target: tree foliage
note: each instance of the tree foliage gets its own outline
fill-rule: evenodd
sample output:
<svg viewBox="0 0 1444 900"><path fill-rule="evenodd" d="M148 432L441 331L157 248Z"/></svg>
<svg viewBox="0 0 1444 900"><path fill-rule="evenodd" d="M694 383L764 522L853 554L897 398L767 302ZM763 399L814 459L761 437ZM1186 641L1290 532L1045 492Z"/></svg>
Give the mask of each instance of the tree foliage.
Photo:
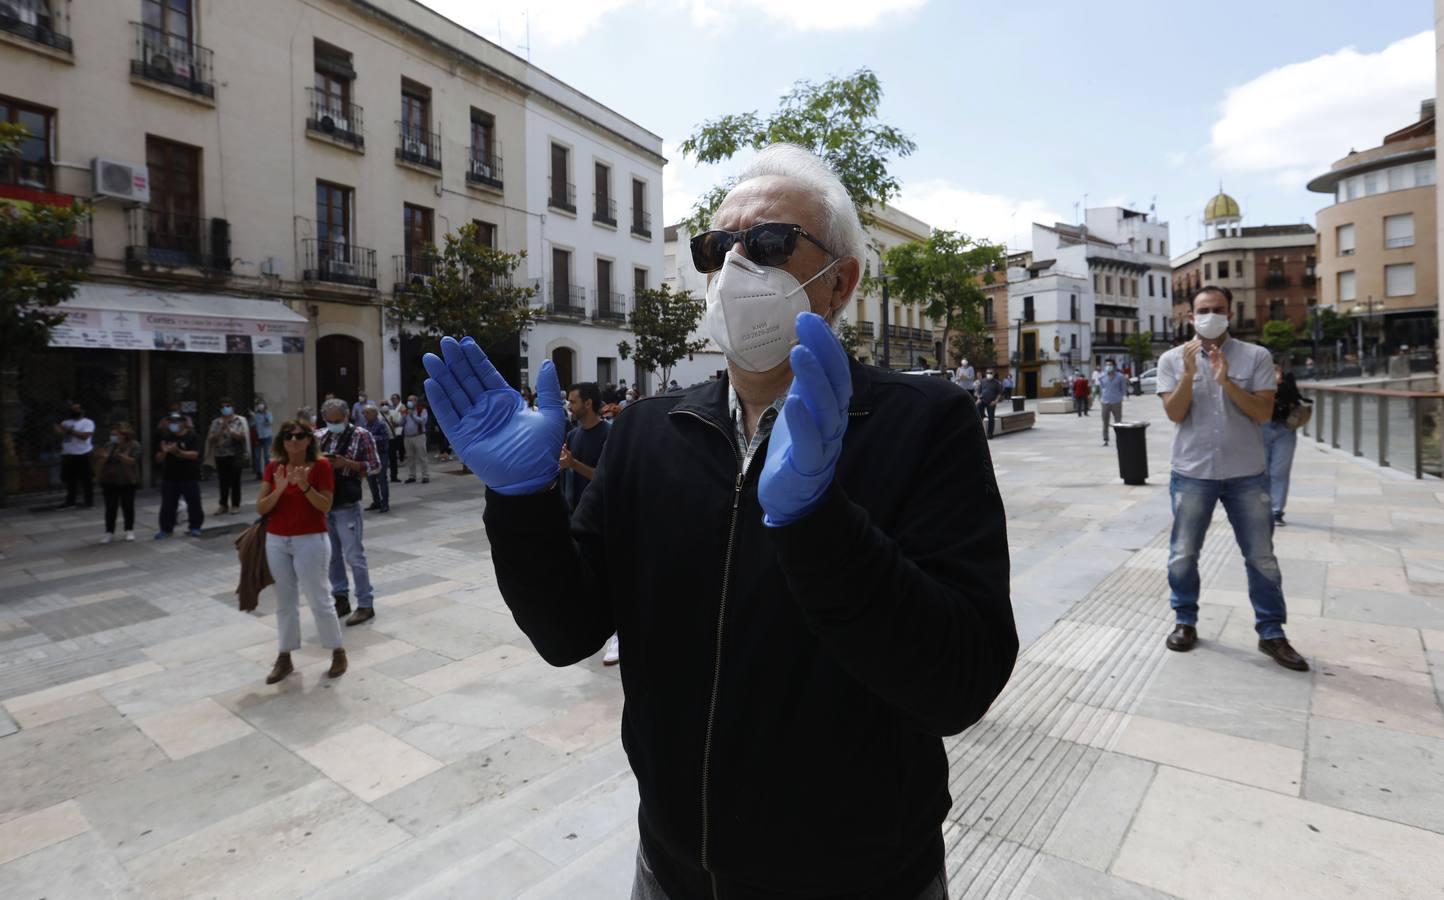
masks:
<svg viewBox="0 0 1444 900"><path fill-rule="evenodd" d="M853 323L845 315L839 317L834 330L843 348L849 357L854 359L858 358L858 351L863 343L863 337L857 325Z"/></svg>
<svg viewBox="0 0 1444 900"><path fill-rule="evenodd" d="M1262 332L1260 342L1274 354L1290 352L1298 340L1298 334L1295 328L1289 321L1276 320L1265 323Z"/></svg>
<svg viewBox="0 0 1444 900"><path fill-rule="evenodd" d="M1340 315L1333 308L1323 307L1317 313L1320 320L1321 340L1329 344L1348 338L1351 333L1351 324L1348 318Z"/></svg>
<svg viewBox="0 0 1444 900"><path fill-rule="evenodd" d="M622 359L634 358L647 371L660 371L664 387L669 382L672 368L680 360L704 349L707 341L690 337L701 321L706 306L703 299L693 297L689 290L674 294L665 283L660 289L644 289L637 291L631 324L635 343L625 340L616 345Z"/></svg>
<svg viewBox="0 0 1444 900"><path fill-rule="evenodd" d="M443 250L428 248L422 264L415 267L432 273L395 293L387 306L391 314L402 326L410 325L431 336L471 336L483 347L488 347L530 325L539 313L531 301L537 292L531 286L513 284L513 276L525 256L525 250L514 254L495 249L480 242L476 225L470 223L445 236Z"/></svg>
<svg viewBox="0 0 1444 900"><path fill-rule="evenodd" d="M974 239L954 231L936 228L926 241L903 243L888 249L882 256L892 298L916 306L934 322L943 324L943 345L951 348L950 333L955 329L969 333L974 344L980 346L987 333L981 309L985 296L982 287L993 282L1003 270L1006 251L1003 246ZM880 275L867 277L863 288L871 293L878 286Z"/></svg>
<svg viewBox="0 0 1444 900"><path fill-rule="evenodd" d="M28 354L47 347L52 329L64 322L65 314L57 309L59 304L73 295L75 285L84 275L77 266L63 264L64 256L48 250L62 251L74 243L79 226L89 211L78 202L69 207L61 207L0 201L0 358L7 364L17 364ZM0 122L0 156L13 156L27 133L23 127Z"/></svg>
<svg viewBox="0 0 1444 900"><path fill-rule="evenodd" d="M1134 364L1135 371L1140 370L1144 361L1152 356L1153 350L1152 333L1138 331L1125 337L1123 342Z"/></svg>
<svg viewBox="0 0 1444 900"><path fill-rule="evenodd" d="M755 111L727 115L705 122L679 146L683 156L710 164L728 160L744 149L758 150L775 143L785 142L800 145L828 161L852 197L865 226L871 222L870 210L897 195L901 184L887 170L891 156L908 157L917 147L903 132L878 120L878 112L882 97L881 82L870 69L862 68L848 76L831 78L818 85L802 79L781 99L777 111L765 117ZM731 181L708 191L682 223L693 235L708 229L714 212L732 185Z"/></svg>
<svg viewBox="0 0 1444 900"><path fill-rule="evenodd" d="M997 365L997 351L991 333L984 322L980 311L970 310L964 312L957 317L947 346L955 360L960 361L966 358L980 375L983 368ZM946 368L943 361L939 361L939 368Z"/></svg>

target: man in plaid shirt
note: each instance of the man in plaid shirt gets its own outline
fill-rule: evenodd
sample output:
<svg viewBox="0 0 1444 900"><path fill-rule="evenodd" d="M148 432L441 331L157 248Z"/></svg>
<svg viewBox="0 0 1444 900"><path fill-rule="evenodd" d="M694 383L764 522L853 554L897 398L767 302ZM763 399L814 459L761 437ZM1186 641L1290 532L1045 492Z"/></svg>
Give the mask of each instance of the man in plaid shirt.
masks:
<svg viewBox="0 0 1444 900"><path fill-rule="evenodd" d="M348 422L350 409L344 400L333 398L324 403L321 411L325 427L317 433L318 449L331 463L335 471L335 488L332 506L327 516L331 547L329 578L338 616L351 615L345 621L349 627L374 619L373 594L363 542L362 487L366 477L380 472L381 465L371 433ZM349 565L355 583L357 608L352 614L346 569Z"/></svg>

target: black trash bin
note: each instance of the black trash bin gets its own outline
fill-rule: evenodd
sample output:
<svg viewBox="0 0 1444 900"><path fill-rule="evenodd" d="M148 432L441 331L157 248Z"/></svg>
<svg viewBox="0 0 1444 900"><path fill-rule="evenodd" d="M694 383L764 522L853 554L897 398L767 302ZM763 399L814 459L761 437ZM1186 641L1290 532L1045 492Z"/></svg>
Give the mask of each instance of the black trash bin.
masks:
<svg viewBox="0 0 1444 900"><path fill-rule="evenodd" d="M1021 396L1013 396L1011 399L1013 412L1021 412L1025 411L1024 406L1025 402L1025 398Z"/></svg>
<svg viewBox="0 0 1444 900"><path fill-rule="evenodd" d="M1118 456L1120 476L1126 485L1145 485L1148 474L1147 461L1146 436L1147 422L1113 423Z"/></svg>

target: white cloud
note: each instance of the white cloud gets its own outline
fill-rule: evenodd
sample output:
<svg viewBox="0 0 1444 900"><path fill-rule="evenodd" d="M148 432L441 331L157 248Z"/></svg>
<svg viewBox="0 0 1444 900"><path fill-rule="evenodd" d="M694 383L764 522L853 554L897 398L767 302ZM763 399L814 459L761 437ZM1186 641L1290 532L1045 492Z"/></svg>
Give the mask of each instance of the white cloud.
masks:
<svg viewBox="0 0 1444 900"><path fill-rule="evenodd" d="M1175 170L1182 169L1188 160L1189 154L1184 151L1170 151L1165 156L1165 161L1168 167Z"/></svg>
<svg viewBox="0 0 1444 900"><path fill-rule="evenodd" d="M732 23L744 24L753 13L798 31L823 31L867 28L889 18L921 8L928 0L793 0L787 4L768 0L665 0L649 4L638 0L547 0L529 5L511 0L421 0L425 5L513 52L524 53L523 45L559 47L578 42L609 15L627 7L638 7L642 16L652 16L659 7L685 12L696 27L714 28Z"/></svg>
<svg viewBox="0 0 1444 900"><path fill-rule="evenodd" d="M1033 199L1017 199L1001 195L968 190L943 179L932 179L909 183L892 203L899 209L921 219L936 228L945 228L960 231L972 237L1006 244L1011 249L1026 249L1031 246L1031 225L1035 222L1046 224L1072 220L1051 209L1044 201Z"/></svg>
<svg viewBox="0 0 1444 900"><path fill-rule="evenodd" d="M1296 188L1354 148L1374 147L1384 135L1408 124L1417 117L1420 100L1435 96L1435 48L1432 30L1393 43L1377 53L1359 53L1354 47L1271 70L1244 84L1229 90L1221 106L1221 115L1212 128L1211 149L1219 167L1226 172L1270 174L1281 186Z"/></svg>

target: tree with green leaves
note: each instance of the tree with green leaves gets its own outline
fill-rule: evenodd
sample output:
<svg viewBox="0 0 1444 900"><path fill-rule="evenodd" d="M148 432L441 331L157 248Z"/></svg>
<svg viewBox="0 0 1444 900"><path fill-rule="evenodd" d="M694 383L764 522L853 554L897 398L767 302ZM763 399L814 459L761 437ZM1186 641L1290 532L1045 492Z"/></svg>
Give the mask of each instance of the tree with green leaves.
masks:
<svg viewBox="0 0 1444 900"><path fill-rule="evenodd" d="M702 319L705 308L705 300L693 297L689 290L674 294L669 286L664 284L660 289L642 289L637 292L630 325L636 343L624 340L617 345L622 359L634 358L646 371L660 371L663 387L669 382L672 368L680 360L704 349L707 341L691 338Z"/></svg>
<svg viewBox="0 0 1444 900"><path fill-rule="evenodd" d="M1004 269L1006 251L1004 246L974 239L951 230L935 229L926 240L895 245L882 254L892 298L918 307L922 313L934 322L943 324L942 343L951 348L950 333L956 329L966 331L980 343L988 334L981 311L984 298L983 286L992 283ZM865 283L865 290L872 291L877 286L880 276L870 276Z"/></svg>
<svg viewBox="0 0 1444 900"><path fill-rule="evenodd" d="M705 122L679 146L683 156L708 165L728 160L744 149L760 150L768 145L785 142L800 145L821 157L834 169L854 201L865 226L871 223L870 209L879 208L898 193L901 184L887 170L892 156L907 157L917 148L914 142L899 130L877 119L882 93L880 81L870 69L863 68L846 77L831 78L818 85L802 79L781 99L777 110L765 118L756 111L727 115ZM710 228L711 217L734 183L730 180L703 195L683 223L690 233L697 234Z"/></svg>
<svg viewBox="0 0 1444 900"><path fill-rule="evenodd" d="M418 268L431 274L395 293L387 305L390 313L399 325L418 328L420 333L436 337L470 335L485 349L533 323L539 312L530 302L537 292L532 286L513 284L513 276L525 256L525 251L510 254L480 242L477 225L469 223L446 235L440 253L429 247Z"/></svg>
<svg viewBox="0 0 1444 900"><path fill-rule="evenodd" d="M90 211L79 202L63 207L0 200L0 377L12 383L31 355L48 348L52 330L63 323L67 315L58 309L60 303L73 296L76 284L84 277L71 250L77 241L78 230ZM14 460L11 430L0 408L0 503L12 487L4 471ZM0 122L0 158L15 156L29 132L20 125Z"/></svg>
<svg viewBox="0 0 1444 900"><path fill-rule="evenodd" d="M1263 328L1260 342L1274 354L1289 353L1297 342L1298 334L1292 323L1282 320L1275 320L1265 323Z"/></svg>
<svg viewBox="0 0 1444 900"><path fill-rule="evenodd" d="M1139 331L1125 337L1123 342L1133 360L1135 372L1141 372L1144 361L1152 357L1153 353L1152 333Z"/></svg>
<svg viewBox="0 0 1444 900"><path fill-rule="evenodd" d="M844 350L850 358L856 359L863 342L863 337L857 325L853 323L844 315L839 317L834 330Z"/></svg>

